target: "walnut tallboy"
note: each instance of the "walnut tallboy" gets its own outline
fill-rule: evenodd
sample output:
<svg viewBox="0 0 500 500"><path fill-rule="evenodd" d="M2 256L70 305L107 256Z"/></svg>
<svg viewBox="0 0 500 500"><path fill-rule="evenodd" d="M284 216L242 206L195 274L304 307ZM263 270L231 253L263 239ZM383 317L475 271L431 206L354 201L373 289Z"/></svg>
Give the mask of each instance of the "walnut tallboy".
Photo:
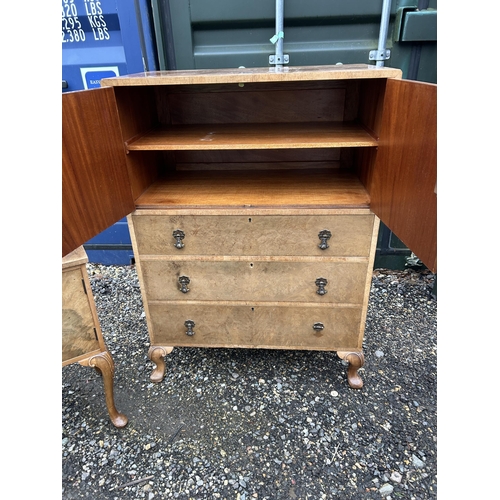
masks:
<svg viewBox="0 0 500 500"><path fill-rule="evenodd" d="M165 371L164 357L176 346L333 350L349 362L347 381L354 388L363 386L357 370L364 364L362 346L379 218L434 272L436 268L436 85L401 80L401 70L363 65L174 71L139 74L102 80L102 89L63 94L63 256L124 216L128 218L151 342L149 356L156 364L151 380L161 381Z"/></svg>
<svg viewBox="0 0 500 500"><path fill-rule="evenodd" d="M127 417L117 411L114 401L114 362L105 344L99 322L86 267L88 259L83 247L79 247L62 259L62 367L77 362L83 366L94 367L103 378L106 403L110 419L115 426L119 428L124 427L128 421Z"/></svg>

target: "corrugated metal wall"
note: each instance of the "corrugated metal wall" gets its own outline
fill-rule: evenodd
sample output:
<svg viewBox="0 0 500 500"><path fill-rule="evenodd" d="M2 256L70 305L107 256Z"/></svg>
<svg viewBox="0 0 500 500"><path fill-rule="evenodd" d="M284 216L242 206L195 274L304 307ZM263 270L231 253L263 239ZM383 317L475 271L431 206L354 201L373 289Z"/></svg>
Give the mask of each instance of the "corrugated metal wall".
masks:
<svg viewBox="0 0 500 500"><path fill-rule="evenodd" d="M240 66L255 67L268 66L268 56L275 51L270 39L275 33L275 3L271 0L254 0L247 2L232 0L153 0L154 24L156 32L160 69L190 69L236 67ZM370 63L369 52L377 48L383 0L325 1L284 0L284 50L290 57L290 65L318 65L342 63ZM403 69L404 77L436 83L436 1L423 1L400 0L392 2L387 44L392 54L386 65ZM413 67L416 44L419 48L420 60L416 67L416 75ZM414 16L420 4L419 16Z"/></svg>

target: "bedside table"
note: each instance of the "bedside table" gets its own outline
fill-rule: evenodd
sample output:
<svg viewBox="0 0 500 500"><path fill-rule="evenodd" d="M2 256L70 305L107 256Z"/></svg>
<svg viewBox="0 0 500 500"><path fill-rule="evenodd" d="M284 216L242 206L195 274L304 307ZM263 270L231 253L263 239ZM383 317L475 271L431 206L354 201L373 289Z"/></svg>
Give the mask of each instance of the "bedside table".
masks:
<svg viewBox="0 0 500 500"><path fill-rule="evenodd" d="M62 259L62 367L77 362L81 365L95 368L102 376L107 407L110 419L115 427L122 428L127 424L128 420L126 416L116 410L114 399L114 362L105 344L100 327L94 300L86 267L88 259L83 247L79 247Z"/></svg>

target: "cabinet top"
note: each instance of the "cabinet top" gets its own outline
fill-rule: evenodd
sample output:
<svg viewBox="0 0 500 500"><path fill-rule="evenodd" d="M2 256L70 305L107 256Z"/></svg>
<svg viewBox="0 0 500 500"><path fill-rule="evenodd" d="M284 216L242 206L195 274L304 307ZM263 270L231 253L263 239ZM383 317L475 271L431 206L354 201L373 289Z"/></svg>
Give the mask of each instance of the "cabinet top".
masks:
<svg viewBox="0 0 500 500"><path fill-rule="evenodd" d="M76 249L62 258L62 270L83 264L85 264L89 261L87 255L83 246L81 246Z"/></svg>
<svg viewBox="0 0 500 500"><path fill-rule="evenodd" d="M209 69L193 70L177 70L146 72L110 78L106 78L101 81L101 86L128 86L209 84L267 82L283 82L321 80L364 79L381 78L401 78L403 73L400 69L362 64L350 64L348 65L332 65L281 67L243 68Z"/></svg>

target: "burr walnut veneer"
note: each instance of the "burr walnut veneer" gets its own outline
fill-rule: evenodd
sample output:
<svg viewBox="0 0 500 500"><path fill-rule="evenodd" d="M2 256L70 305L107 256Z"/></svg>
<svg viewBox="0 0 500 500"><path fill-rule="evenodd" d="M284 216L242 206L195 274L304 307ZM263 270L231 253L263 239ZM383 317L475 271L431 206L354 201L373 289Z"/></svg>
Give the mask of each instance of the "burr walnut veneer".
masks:
<svg viewBox="0 0 500 500"><path fill-rule="evenodd" d="M153 72L102 80L102 89L63 94L63 256L127 214L151 341L149 355L156 365L151 378L158 382L164 377L164 357L176 346L333 350L349 362L347 379L352 388L363 386L357 370L364 364L362 345L379 218L432 270L436 271L436 85L401 80L401 70L363 65L177 71Z"/></svg>
<svg viewBox="0 0 500 500"><path fill-rule="evenodd" d="M101 330L86 268L87 258L84 248L81 246L62 259L62 366L77 362L83 366L93 367L102 375L106 402L110 419L115 426L121 428L127 424L128 418L116 410L113 393L114 371L114 362L105 344Z"/></svg>

